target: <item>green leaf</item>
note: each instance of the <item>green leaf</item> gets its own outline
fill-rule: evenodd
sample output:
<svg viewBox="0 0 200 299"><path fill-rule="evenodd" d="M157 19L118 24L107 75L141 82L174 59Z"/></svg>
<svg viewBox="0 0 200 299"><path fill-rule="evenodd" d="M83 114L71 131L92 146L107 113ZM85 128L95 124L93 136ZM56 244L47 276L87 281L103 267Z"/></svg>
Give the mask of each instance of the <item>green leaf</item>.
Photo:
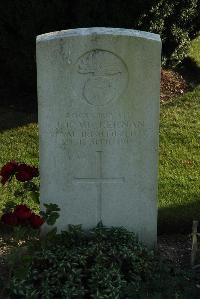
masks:
<svg viewBox="0 0 200 299"><path fill-rule="evenodd" d="M34 183L30 181L29 182L25 182L23 185L24 189L27 191L38 191L38 186Z"/></svg>
<svg viewBox="0 0 200 299"><path fill-rule="evenodd" d="M59 217L59 214L56 212L52 212L46 219L46 223L49 225L54 225L56 221Z"/></svg>
<svg viewBox="0 0 200 299"><path fill-rule="evenodd" d="M55 227L47 233L46 236L48 239L51 238L52 238L56 235L57 231L57 227Z"/></svg>
<svg viewBox="0 0 200 299"><path fill-rule="evenodd" d="M16 198L20 197L24 197L24 191L20 190L16 190L14 193L14 195Z"/></svg>
<svg viewBox="0 0 200 299"><path fill-rule="evenodd" d="M40 204L39 197L39 192L36 191L32 191L29 193L31 198L36 204Z"/></svg>
<svg viewBox="0 0 200 299"><path fill-rule="evenodd" d="M97 225L97 228L103 228L103 222L101 221L99 221Z"/></svg>
<svg viewBox="0 0 200 299"><path fill-rule="evenodd" d="M5 203L5 208L4 206L3 213L5 213L10 212L16 205L16 203L12 201L9 201Z"/></svg>

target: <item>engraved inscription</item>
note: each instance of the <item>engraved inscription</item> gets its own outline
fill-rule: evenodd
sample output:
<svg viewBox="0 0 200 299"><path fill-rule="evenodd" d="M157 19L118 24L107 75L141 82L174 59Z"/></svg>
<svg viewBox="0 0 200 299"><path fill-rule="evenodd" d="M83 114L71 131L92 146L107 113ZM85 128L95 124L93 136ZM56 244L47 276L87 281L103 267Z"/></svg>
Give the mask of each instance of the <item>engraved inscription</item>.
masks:
<svg viewBox="0 0 200 299"><path fill-rule="evenodd" d="M99 223L102 219L102 185L105 183L124 183L125 181L125 177L111 177L103 176L102 161L102 151L96 151L97 157L96 161L97 171L97 176L93 177L76 177L72 180L76 183L93 183L97 184L98 199L97 206L97 219Z"/></svg>
<svg viewBox="0 0 200 299"><path fill-rule="evenodd" d="M76 80L74 80L73 84L75 92L80 92L79 96L85 100L88 104L98 106L102 106L107 104L111 102L121 96L125 89L127 85L128 81L128 73L127 68L124 62L118 56L111 52L105 50L95 49L84 54L79 58L75 66L75 76Z"/></svg>
<svg viewBox="0 0 200 299"><path fill-rule="evenodd" d="M138 134L143 134L145 125L144 121L138 120L133 120L129 114L111 113L80 113L67 112L66 122L62 122L58 121L56 125L51 132L51 136L56 138L56 142L64 149L66 149L68 145L77 145L81 146L90 145L107 145L107 146L115 144L122 145L133 143Z"/></svg>

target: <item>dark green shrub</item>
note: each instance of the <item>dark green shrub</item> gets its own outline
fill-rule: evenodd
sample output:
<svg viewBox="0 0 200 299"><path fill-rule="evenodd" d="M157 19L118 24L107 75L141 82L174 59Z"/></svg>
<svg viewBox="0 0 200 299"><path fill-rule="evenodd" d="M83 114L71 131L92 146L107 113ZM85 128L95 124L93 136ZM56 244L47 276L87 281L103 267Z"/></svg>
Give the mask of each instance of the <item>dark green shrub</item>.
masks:
<svg viewBox="0 0 200 299"><path fill-rule="evenodd" d="M153 252L137 242L135 235L122 228L114 228L108 229L100 227L85 233L78 227L71 227L68 232L63 232L57 235L52 234L45 240L36 242L34 246L30 249L30 255L23 260L14 273L10 288L10 292L11 298L20 298L35 299L44 298L48 299L52 298L83 299L87 298L104 299L129 299L162 298L152 296L160 296L164 291L166 298L177 298L176 295L181 294L184 284L189 283L189 278L176 271L165 262L160 261Z"/></svg>
<svg viewBox="0 0 200 299"><path fill-rule="evenodd" d="M140 22L140 26L144 28L148 31L160 34L162 39L163 47L162 55L163 63L168 65L175 66L183 60L187 54L190 43L191 38L196 37L200 32L200 23L199 19L200 15L200 0L180 0L176 1L172 0L158 0L154 2L152 8L147 12L144 13L142 17Z"/></svg>

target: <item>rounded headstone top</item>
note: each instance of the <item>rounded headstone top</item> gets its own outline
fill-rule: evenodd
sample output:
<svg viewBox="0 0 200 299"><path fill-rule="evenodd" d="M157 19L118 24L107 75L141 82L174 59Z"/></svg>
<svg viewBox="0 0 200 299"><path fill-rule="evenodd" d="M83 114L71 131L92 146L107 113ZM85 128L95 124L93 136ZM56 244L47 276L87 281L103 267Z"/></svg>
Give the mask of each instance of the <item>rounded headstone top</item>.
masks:
<svg viewBox="0 0 200 299"><path fill-rule="evenodd" d="M136 30L131 29L115 28L97 27L94 27L90 28L81 28L65 30L57 31L44 34L37 36L37 42L40 42L52 40L68 37L75 36L79 36L98 35L106 35L121 36L125 36L142 38L157 41L161 42L160 41L160 36L157 34Z"/></svg>

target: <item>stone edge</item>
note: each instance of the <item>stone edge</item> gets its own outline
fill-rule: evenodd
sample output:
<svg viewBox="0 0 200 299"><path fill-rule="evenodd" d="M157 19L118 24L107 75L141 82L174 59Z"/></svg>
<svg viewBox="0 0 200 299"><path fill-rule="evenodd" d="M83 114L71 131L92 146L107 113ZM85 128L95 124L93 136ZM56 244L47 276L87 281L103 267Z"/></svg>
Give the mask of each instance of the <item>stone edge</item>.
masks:
<svg viewBox="0 0 200 299"><path fill-rule="evenodd" d="M160 35L148 32L130 29L116 28L97 27L93 27L91 28L81 28L64 30L47 33L40 35L37 36L36 41L37 43L42 42L54 40L63 38L68 37L95 35L105 35L124 36L135 37L147 39L156 41L161 42Z"/></svg>

